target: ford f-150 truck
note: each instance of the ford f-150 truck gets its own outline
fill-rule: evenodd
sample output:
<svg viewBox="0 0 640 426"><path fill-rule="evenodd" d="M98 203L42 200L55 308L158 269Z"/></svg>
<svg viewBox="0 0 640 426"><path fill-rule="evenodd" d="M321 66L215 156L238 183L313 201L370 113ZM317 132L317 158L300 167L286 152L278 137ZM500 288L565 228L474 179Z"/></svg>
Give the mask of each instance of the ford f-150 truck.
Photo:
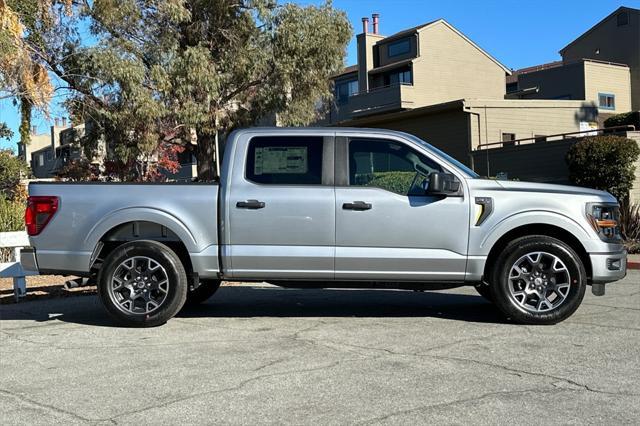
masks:
<svg viewBox="0 0 640 426"><path fill-rule="evenodd" d="M430 290L472 285L513 321L532 324L554 324L567 318L579 307L588 284L596 295L604 294L604 283L620 280L626 273L626 255L618 227L619 208L616 199L606 192L578 187L483 179L461 163L413 135L378 129L323 128L319 129L257 128L232 132L227 141L219 183L134 184L124 183L31 183L25 220L32 247L22 251L21 261L24 268L46 274L78 275L95 281L104 307L114 319L126 325L149 326L165 323L187 303L203 302L216 291L222 281L263 281L288 287L375 287Z"/></svg>

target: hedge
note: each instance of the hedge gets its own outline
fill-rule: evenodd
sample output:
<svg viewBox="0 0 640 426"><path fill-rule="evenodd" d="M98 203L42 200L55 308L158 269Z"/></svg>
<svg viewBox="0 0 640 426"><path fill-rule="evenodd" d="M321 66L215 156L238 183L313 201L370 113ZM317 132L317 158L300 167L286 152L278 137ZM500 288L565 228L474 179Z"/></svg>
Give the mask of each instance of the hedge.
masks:
<svg viewBox="0 0 640 426"><path fill-rule="evenodd" d="M587 138L571 146L567 153L566 160L569 170L569 177L573 184L607 191L616 197L619 201L624 202L628 199L628 195L635 178L635 167L634 163L640 154L640 149L635 141L624 137L614 136L596 136Z"/></svg>
<svg viewBox="0 0 640 426"><path fill-rule="evenodd" d="M406 172L395 171L393 172L375 172L371 174L360 174L356 175L356 183L359 185L383 188L396 193L406 195L410 188L416 173L412 171Z"/></svg>
<svg viewBox="0 0 640 426"><path fill-rule="evenodd" d="M614 127L618 126L631 125L635 126L635 130L640 130L640 111L626 112L628 113L617 114L610 117L605 120L604 123L605 128Z"/></svg>

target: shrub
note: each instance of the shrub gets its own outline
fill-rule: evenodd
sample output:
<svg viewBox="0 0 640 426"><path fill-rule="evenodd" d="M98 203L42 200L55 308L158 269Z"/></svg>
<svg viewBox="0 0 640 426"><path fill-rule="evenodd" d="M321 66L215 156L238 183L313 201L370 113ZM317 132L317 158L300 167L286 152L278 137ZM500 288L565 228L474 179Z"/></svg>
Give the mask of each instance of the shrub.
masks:
<svg viewBox="0 0 640 426"><path fill-rule="evenodd" d="M7 200L0 196L0 232L7 232L24 230L24 216L25 206L24 202ZM12 255L13 248L0 248L0 262L9 261Z"/></svg>
<svg viewBox="0 0 640 426"><path fill-rule="evenodd" d="M12 151L7 149L0 149L0 198L12 200L19 197L21 189L20 181L21 179L29 176L29 170L26 164L19 158L13 155Z"/></svg>
<svg viewBox="0 0 640 426"><path fill-rule="evenodd" d="M604 121L604 125L606 128L627 125L634 125L636 130L640 130L640 111L634 111L626 113L618 114L612 116L608 118Z"/></svg>
<svg viewBox="0 0 640 426"><path fill-rule="evenodd" d="M640 154L640 149L635 141L623 137L613 136L597 136L586 138L570 147L566 159L569 170L569 178L574 184L593 188L608 191L623 203L627 200L629 191L633 186L635 168L634 163Z"/></svg>
<svg viewBox="0 0 640 426"><path fill-rule="evenodd" d="M416 173L414 172L409 172L393 171L391 172L375 172L371 174L360 174L356 176L356 184L364 186L370 186L383 188L396 193L403 194L407 194L411 186L411 184Z"/></svg>
<svg viewBox="0 0 640 426"><path fill-rule="evenodd" d="M640 245L640 203L631 204L629 203L624 203L620 209L620 230L625 240L632 241L637 241Z"/></svg>

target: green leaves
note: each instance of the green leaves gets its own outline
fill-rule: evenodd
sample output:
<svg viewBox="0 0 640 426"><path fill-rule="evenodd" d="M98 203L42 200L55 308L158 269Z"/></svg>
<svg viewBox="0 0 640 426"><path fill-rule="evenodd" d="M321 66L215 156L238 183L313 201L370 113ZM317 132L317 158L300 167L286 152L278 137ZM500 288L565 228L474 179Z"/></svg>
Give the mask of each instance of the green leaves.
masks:
<svg viewBox="0 0 640 426"><path fill-rule="evenodd" d="M621 202L626 202L635 177L635 168L634 163L640 154L640 149L634 140L616 136L597 136L584 139L571 147L567 154L566 160L569 167L570 180L577 185L608 191Z"/></svg>

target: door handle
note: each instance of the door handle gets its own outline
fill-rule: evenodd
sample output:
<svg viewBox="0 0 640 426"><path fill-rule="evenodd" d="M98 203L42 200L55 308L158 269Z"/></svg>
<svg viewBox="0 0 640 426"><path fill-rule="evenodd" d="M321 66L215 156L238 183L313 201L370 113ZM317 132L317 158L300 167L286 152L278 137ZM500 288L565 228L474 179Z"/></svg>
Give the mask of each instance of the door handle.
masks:
<svg viewBox="0 0 640 426"><path fill-rule="evenodd" d="M236 207L238 208L251 209L261 209L265 207L265 203L257 200L249 200L245 201L240 201L236 203Z"/></svg>
<svg viewBox="0 0 640 426"><path fill-rule="evenodd" d="M352 203L344 203L342 207L343 209L348 210L359 210L357 211L369 210L372 208L372 204L363 202L364 201L355 201Z"/></svg>

